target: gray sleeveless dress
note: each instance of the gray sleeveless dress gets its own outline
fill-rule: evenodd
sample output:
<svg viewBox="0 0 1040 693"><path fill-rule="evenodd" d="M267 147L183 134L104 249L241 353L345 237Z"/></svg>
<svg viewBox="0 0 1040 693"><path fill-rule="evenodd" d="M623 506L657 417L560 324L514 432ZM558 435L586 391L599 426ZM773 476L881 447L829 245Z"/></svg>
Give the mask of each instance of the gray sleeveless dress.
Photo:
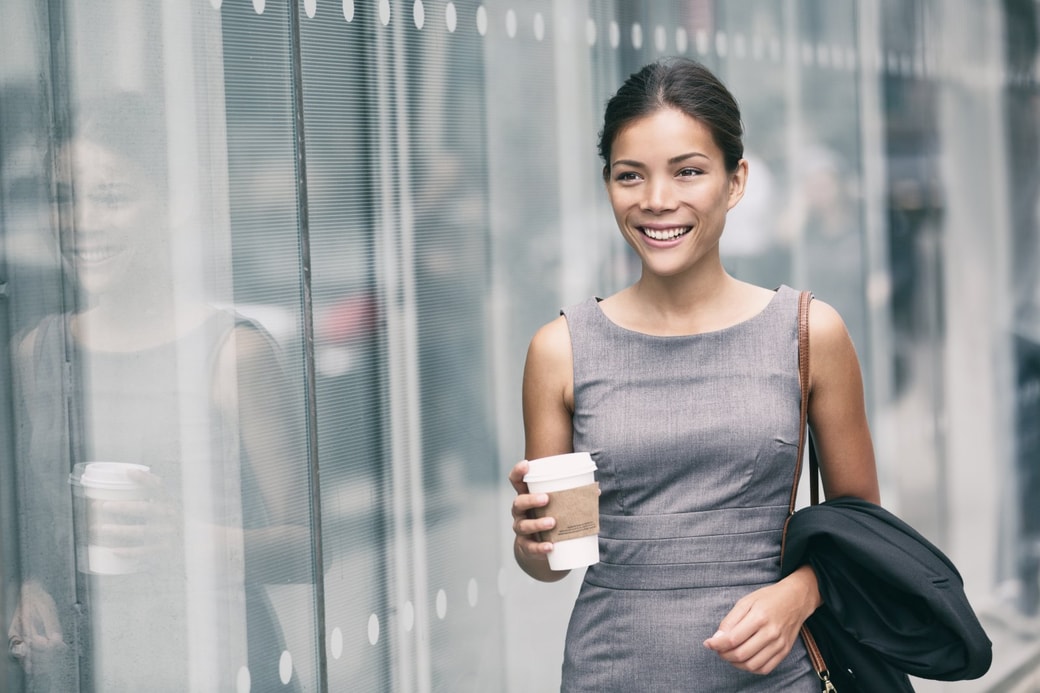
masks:
<svg viewBox="0 0 1040 693"><path fill-rule="evenodd" d="M782 286L763 311L747 321L716 332L663 338L626 330L607 319L594 298L564 309L573 348L574 392L573 449L592 452L601 489L601 563L588 568L567 629L562 688L565 693L727 691L819 692L820 685L799 638L787 659L768 677L739 671L702 646L739 597L778 580L780 544L797 456L800 394L797 361L797 291Z"/></svg>

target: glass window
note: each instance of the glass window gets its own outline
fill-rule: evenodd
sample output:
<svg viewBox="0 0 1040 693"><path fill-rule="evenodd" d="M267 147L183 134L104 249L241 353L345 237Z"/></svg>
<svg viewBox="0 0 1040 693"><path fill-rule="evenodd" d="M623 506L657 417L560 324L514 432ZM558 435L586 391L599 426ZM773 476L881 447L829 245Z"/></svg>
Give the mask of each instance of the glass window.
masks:
<svg viewBox="0 0 1040 693"><path fill-rule="evenodd" d="M741 102L750 175L746 196L729 217L720 248L727 270L755 284L809 288L843 314L862 361L885 502L963 563L971 592L1009 623L1038 611L1039 522L1029 502L1036 484L1038 373L1037 10L1033 0L933 3L918 0L671 0L667 2L459 0L197 0L163 3L0 1L0 486L0 605L11 648L0 689L42 691L513 691L558 689L565 628L581 575L549 587L529 580L513 564L507 473L524 449L519 389L528 341L564 305L611 294L637 278L639 263L618 232L602 184L597 138L604 103L624 78L650 60L676 55L697 58L719 73ZM993 560L978 560L976 546L992 544ZM1003 642L1027 647L1009 625Z"/></svg>

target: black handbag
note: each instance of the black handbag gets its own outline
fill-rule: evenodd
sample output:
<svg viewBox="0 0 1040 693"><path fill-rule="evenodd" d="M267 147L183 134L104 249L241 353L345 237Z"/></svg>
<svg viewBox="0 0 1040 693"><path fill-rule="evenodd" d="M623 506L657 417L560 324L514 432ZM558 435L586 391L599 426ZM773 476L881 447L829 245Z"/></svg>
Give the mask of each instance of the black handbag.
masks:
<svg viewBox="0 0 1040 693"><path fill-rule="evenodd" d="M961 577L953 563L938 548L889 511L861 499L841 498L820 503L818 458L807 425L808 393L808 307L812 294L803 291L799 305L799 377L802 394L799 454L781 549L782 575L786 575L807 561L815 570L824 604L805 622L800 633L825 690L843 693L886 693L913 692L908 675L948 681L978 678L988 670L992 657L991 644L964 593ZM794 508L804 446L808 445L811 506L795 512Z"/></svg>

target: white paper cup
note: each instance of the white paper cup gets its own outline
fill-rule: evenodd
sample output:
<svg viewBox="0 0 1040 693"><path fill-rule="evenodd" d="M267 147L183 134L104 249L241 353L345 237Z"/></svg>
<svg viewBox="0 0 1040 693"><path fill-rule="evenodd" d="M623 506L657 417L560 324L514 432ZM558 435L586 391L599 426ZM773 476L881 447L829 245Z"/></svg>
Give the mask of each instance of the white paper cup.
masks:
<svg viewBox="0 0 1040 693"><path fill-rule="evenodd" d="M105 503L111 501L145 501L150 497L150 490L136 481L128 473L132 471L148 472L150 467L139 464L103 461L76 464L70 479L79 507L77 511L77 533L78 565L81 572L112 575L133 573L141 570L141 560L136 556L127 554L125 545L115 546L108 545L100 528L112 519L105 514Z"/></svg>
<svg viewBox="0 0 1040 693"><path fill-rule="evenodd" d="M598 528L598 497L594 490L596 466L588 452L577 452L529 460L529 471L523 478L531 493L547 493L551 498L545 514L554 516L554 505L566 510L557 520L557 525L553 531L558 537L545 536L554 543L553 551L548 554L549 566L554 570L565 570L593 565L599 561ZM564 539L571 534L574 538Z"/></svg>

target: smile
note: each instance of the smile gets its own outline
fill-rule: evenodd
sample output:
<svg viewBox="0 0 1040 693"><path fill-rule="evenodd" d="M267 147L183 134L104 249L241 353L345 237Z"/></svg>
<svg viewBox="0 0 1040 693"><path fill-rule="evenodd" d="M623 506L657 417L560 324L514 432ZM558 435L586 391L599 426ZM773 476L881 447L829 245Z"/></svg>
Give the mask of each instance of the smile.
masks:
<svg viewBox="0 0 1040 693"><path fill-rule="evenodd" d="M79 264L97 264L108 260L122 253L122 248L115 245L99 245L96 246L77 248L73 255L75 261Z"/></svg>
<svg viewBox="0 0 1040 693"><path fill-rule="evenodd" d="M660 241L672 240L680 237L691 231L692 227L688 226L674 227L662 229L654 229L646 227L639 227L640 231L649 238Z"/></svg>

